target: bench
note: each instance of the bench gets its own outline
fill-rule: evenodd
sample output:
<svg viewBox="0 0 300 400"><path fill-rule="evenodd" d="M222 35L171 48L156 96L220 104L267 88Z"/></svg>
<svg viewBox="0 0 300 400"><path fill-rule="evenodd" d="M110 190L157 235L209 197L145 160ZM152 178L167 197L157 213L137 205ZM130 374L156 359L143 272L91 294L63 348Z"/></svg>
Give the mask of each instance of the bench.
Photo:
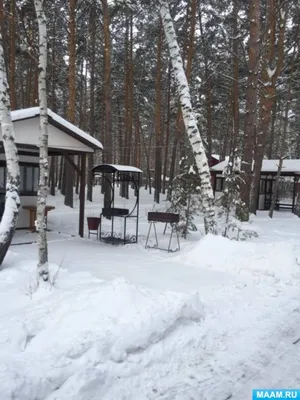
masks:
<svg viewBox="0 0 300 400"><path fill-rule="evenodd" d="M27 205L22 208L29 211L29 229L31 232L35 232L36 231L35 220L36 222L37 206L35 205ZM48 212L56 208L53 206L46 206L45 211L46 224L47 224L47 220Z"/></svg>
<svg viewBox="0 0 300 400"><path fill-rule="evenodd" d="M279 211L280 209L287 210L293 210L293 205L289 203L285 203L277 202L275 208L275 209Z"/></svg>

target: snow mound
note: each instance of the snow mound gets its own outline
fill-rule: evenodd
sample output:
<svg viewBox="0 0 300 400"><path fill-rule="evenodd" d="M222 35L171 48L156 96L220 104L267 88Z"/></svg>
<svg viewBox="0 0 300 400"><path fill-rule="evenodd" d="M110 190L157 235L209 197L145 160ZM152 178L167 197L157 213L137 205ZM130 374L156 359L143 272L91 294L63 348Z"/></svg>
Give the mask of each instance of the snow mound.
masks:
<svg viewBox="0 0 300 400"><path fill-rule="evenodd" d="M192 246L187 249L179 256L181 261L190 265L226 270L230 272L249 273L258 277L272 278L276 281L280 280L289 285L297 284L294 278L300 278L300 269L297 260L297 254L299 251L299 245L295 242L291 240L287 241L268 243L242 241L238 242L221 236L205 235L197 244Z"/></svg>
<svg viewBox="0 0 300 400"><path fill-rule="evenodd" d="M85 385L90 370L94 370L93 375L97 381L97 387L104 385L109 377L109 372L113 365L123 363L133 355L151 348L153 344L163 343L171 334L185 326L201 326L204 315L204 309L198 295L186 295L174 293L161 293L136 286L122 279L117 279L110 283L104 283L100 281L86 281L80 285L80 273L78 284L74 285L74 275L63 271L58 286L51 289L51 294L46 288L40 287L38 291L24 307L0 318L0 346L1 350L0 373L1 398L5 399L16 398L20 400L45 399L61 399L60 390L65 387L64 396L73 391L75 397L69 398L86 399L92 398ZM68 279L72 280L72 289L66 289ZM19 281L14 270L12 279Z"/></svg>

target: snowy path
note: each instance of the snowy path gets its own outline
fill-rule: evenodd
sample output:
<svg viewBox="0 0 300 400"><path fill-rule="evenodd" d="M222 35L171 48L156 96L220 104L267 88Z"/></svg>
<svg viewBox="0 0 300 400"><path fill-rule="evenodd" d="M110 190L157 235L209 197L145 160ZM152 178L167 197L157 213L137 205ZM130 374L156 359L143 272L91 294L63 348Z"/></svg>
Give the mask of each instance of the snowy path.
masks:
<svg viewBox="0 0 300 400"><path fill-rule="evenodd" d="M238 277L229 273L205 268L200 270L191 266L183 265L180 261L175 259L177 256L154 250L145 250L142 244L135 246L129 245L125 247L114 247L92 240L76 238L61 241L59 238L49 242L49 248L50 262L66 268L71 272L85 271L90 272L99 279L112 280L121 276L137 284L160 290L168 290L189 293L201 289L206 290L210 286L220 286L228 284L233 280L238 281ZM25 245L23 246L15 246L13 249L14 253L19 254L31 261L36 255L36 245Z"/></svg>
<svg viewBox="0 0 300 400"><path fill-rule="evenodd" d="M252 389L257 388L300 388L300 341L297 340L300 339L300 309L296 308L285 321L285 328L278 337L274 337L274 335L270 341L274 347L274 354L270 359L269 363L260 370L252 377L243 384L240 389L236 391L232 397L232 400L239 400L242 398L246 400L252 400L251 393Z"/></svg>

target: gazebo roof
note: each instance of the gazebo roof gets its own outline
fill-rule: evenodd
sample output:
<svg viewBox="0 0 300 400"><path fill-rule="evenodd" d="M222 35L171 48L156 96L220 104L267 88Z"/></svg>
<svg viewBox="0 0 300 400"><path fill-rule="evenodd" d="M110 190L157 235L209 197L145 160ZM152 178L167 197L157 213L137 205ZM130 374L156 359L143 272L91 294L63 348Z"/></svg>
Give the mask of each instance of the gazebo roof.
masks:
<svg viewBox="0 0 300 400"><path fill-rule="evenodd" d="M286 158L283 162L282 171L282 175L290 175L288 176L300 175L300 159L292 159L286 160ZM270 175L275 174L278 172L279 159L272 160L264 159L262 164L261 173L265 175L270 174ZM214 166L211 169L212 172L218 172L222 173L228 164L228 160L225 160ZM241 163L239 160L239 170Z"/></svg>
<svg viewBox="0 0 300 400"><path fill-rule="evenodd" d="M109 164L100 164L92 168L92 170L95 174L95 172L113 173L117 172L140 173L144 172L140 169L132 166L125 165Z"/></svg>
<svg viewBox="0 0 300 400"><path fill-rule="evenodd" d="M66 153L70 155L75 154L92 153L96 150L102 150L103 148L101 143L90 135L71 123L50 110L48 108L48 139L49 155L56 154ZM11 114L12 120L14 124L14 129L16 137L16 142L19 152L30 154L38 154L39 150L39 121L40 111L39 106L25 109L12 111Z"/></svg>

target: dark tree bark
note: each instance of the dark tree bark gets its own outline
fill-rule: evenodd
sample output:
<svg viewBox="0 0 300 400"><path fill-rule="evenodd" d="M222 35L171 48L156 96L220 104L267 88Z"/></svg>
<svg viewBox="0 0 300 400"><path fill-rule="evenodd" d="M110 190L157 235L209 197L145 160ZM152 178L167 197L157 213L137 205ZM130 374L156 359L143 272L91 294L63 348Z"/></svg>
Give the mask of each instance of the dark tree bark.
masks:
<svg viewBox="0 0 300 400"><path fill-rule="evenodd" d="M69 91L68 119L71 123L75 124L76 112L76 47L76 12L77 0L69 0L68 41L69 65L69 82L68 80ZM74 169L70 163L66 162L65 165L66 170L65 193L65 199L64 204L69 207L73 208L73 202L74 194L73 196L74 186Z"/></svg>
<svg viewBox="0 0 300 400"><path fill-rule="evenodd" d="M96 33L95 35L96 27L96 13L91 8L90 17L90 38L91 42L90 47L91 50L90 55L90 112L90 125L89 127L90 135L95 136L95 72L96 62L95 57L96 49L95 44L96 46ZM93 167L94 161L94 155L90 154L88 157L88 164L87 187L87 200L92 201L93 199L93 175L91 171Z"/></svg>
<svg viewBox="0 0 300 400"><path fill-rule="evenodd" d="M155 134L156 138L155 161L155 180L154 201L158 204L160 200L161 186L162 163L161 156L162 153L161 148L162 144L161 129L161 86L162 64L162 56L163 34L163 28L160 20L159 27L157 50L156 78L156 82L155 89L156 93L155 108Z"/></svg>
<svg viewBox="0 0 300 400"><path fill-rule="evenodd" d="M252 167L255 133L257 122L257 89L260 52L260 0L249 0L249 10L248 12L250 24L250 36L248 46L248 78L246 92L246 112L244 122L244 140L242 161L241 168L241 199L244 204L239 211L239 218L245 221L249 220L250 197L250 193L252 174Z"/></svg>
<svg viewBox="0 0 300 400"><path fill-rule="evenodd" d="M262 61L263 69L262 67L261 80L262 86L260 90L260 117L256 141L252 183L251 182L250 205L250 212L256 213L258 202L261 171L265 148L270 126L272 108L276 97L276 82L283 68L284 56L284 45L285 23L286 19L285 14L285 9L281 8L287 6L279 0L268 0L267 14L266 39L266 50ZM278 41L276 44L276 15L277 17L276 9L279 13L278 30ZM277 56L275 50L277 48Z"/></svg>
<svg viewBox="0 0 300 400"><path fill-rule="evenodd" d="M111 98L111 49L110 26L110 20L109 9L107 0L101 0L103 13L104 46L104 95L105 117L105 136L103 156L104 156L105 163L112 163L112 121ZM104 186L104 207L109 208L111 204L111 189L106 180L101 184Z"/></svg>
<svg viewBox="0 0 300 400"><path fill-rule="evenodd" d="M171 94L171 66L169 63L168 74L168 80L167 101L167 112L166 125L165 146L164 162L163 173L163 194L165 194L166 188L167 177L168 165L169 145L170 137L170 128L171 112L170 108Z"/></svg>
<svg viewBox="0 0 300 400"><path fill-rule="evenodd" d="M16 7L15 0L11 0L10 3L9 32L10 38L10 42L9 65L9 85L10 89L11 109L14 110L17 108L16 87L15 77L16 65L16 31L15 27L16 19Z"/></svg>

